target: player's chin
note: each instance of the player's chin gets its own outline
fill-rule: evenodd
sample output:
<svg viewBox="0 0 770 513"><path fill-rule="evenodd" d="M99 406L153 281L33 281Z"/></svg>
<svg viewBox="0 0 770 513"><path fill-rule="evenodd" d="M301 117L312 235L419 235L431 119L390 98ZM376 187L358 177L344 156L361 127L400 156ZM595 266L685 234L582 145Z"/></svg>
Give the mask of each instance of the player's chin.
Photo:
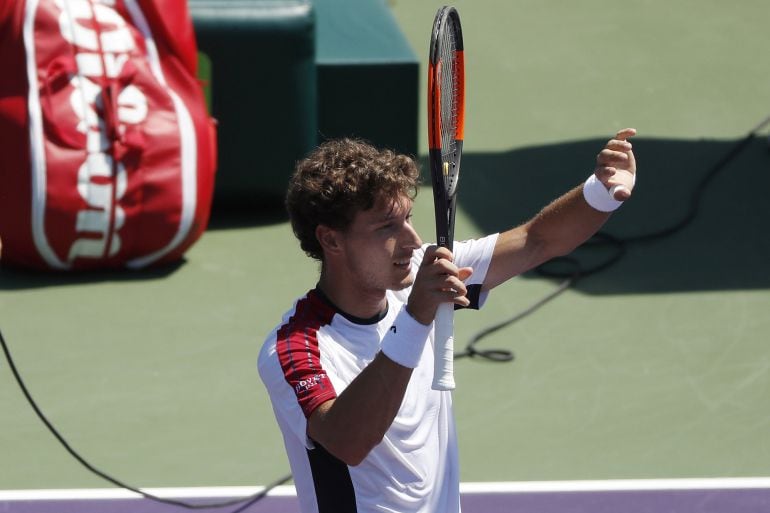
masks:
<svg viewBox="0 0 770 513"><path fill-rule="evenodd" d="M404 267L399 267L393 280L394 284L393 290L402 290L413 285L414 281L414 277L411 273L410 267L402 268Z"/></svg>

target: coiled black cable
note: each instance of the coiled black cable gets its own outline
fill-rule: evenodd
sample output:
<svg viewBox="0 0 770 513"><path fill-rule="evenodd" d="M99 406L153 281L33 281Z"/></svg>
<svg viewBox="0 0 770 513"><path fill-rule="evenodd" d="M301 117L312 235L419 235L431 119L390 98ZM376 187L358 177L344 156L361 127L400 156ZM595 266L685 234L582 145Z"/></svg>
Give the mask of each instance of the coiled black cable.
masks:
<svg viewBox="0 0 770 513"><path fill-rule="evenodd" d="M682 218L668 226L645 234L621 238L599 231L570 255L553 259L534 269L541 276L561 279L555 290L522 311L505 320L484 329L472 336L463 351L455 354L455 358L474 357L497 362L505 362L514 360L514 353L507 349L492 349L482 350L476 349L476 344L485 337L506 327L533 313L544 305L564 292L578 280L590 275L603 271L617 263L626 253L628 245L650 242L666 238L682 230L695 220L700 209L701 198L712 180L751 142L758 132L770 123L770 115L747 133L745 137L735 143L709 170L698 183L693 192L686 211ZM574 254L580 249L608 247L611 253L602 261L591 266L584 266Z"/></svg>

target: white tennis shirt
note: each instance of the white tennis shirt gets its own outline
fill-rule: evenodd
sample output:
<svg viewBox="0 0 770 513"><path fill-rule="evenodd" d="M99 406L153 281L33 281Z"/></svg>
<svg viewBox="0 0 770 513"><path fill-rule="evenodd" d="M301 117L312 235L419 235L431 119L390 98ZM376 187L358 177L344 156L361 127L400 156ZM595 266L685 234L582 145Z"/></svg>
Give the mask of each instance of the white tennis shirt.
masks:
<svg viewBox="0 0 770 513"><path fill-rule="evenodd" d="M411 288L387 292L388 309L382 318L366 320L352 318L339 311L315 288L299 300L284 316L281 324L268 335L258 358L258 370L270 396L274 412L282 433L301 507L302 513L369 513L380 512L403 513L460 513L458 454L451 393L431 390L433 370L432 329L417 367L410 380L399 412L382 440L358 466L348 466L327 452L307 436L307 419L317 406L338 396L347 386L378 354L383 336L398 336L394 322L408 298ZM481 239L455 243L453 254L458 267L472 266L474 272L467 282L472 308L479 308L485 299L480 291L498 235L492 235ZM412 255L412 268L415 273L424 256L426 245Z"/></svg>

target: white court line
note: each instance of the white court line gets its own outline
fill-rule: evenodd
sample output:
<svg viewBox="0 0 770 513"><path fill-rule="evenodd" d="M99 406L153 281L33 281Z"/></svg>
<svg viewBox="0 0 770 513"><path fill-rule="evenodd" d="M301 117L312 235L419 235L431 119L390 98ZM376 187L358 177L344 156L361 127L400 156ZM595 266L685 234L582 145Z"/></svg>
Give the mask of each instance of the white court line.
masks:
<svg viewBox="0 0 770 513"><path fill-rule="evenodd" d="M666 479L633 479L599 480L555 481L537 481L485 483L461 483L460 488L461 493L526 493L549 492L583 492L606 491L635 491L698 490L735 489L770 489L770 477L744 477L740 478L688 478Z"/></svg>
<svg viewBox="0 0 770 513"><path fill-rule="evenodd" d="M607 491L646 491L701 490L770 489L770 477L744 477L740 478L698 478L597 480L498 482L461 483L460 490L463 494L509 493L598 492ZM73 500L140 499L141 495L122 489L42 489L40 490L0 490L0 501ZM142 490L162 498L228 498L247 497L262 491L264 487L229 486L225 487L148 488ZM292 485L282 485L271 490L268 495L272 497L293 497L297 495Z"/></svg>

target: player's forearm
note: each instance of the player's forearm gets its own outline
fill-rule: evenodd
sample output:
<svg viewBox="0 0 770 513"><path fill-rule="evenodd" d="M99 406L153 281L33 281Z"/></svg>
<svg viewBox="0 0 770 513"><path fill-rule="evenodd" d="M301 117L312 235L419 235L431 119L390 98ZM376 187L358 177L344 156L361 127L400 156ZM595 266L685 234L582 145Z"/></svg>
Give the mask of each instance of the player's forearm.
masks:
<svg viewBox="0 0 770 513"><path fill-rule="evenodd" d="M608 219L609 215L594 209L587 204L582 194L582 185L565 194L547 206L529 222L500 234L497 240L492 260L483 285L484 290L489 290L513 277L525 272L552 258L569 253L596 232Z"/></svg>
<svg viewBox="0 0 770 513"><path fill-rule="evenodd" d="M635 182L636 170L636 163L631 144L628 139L636 134L636 130L631 127L618 131L597 156L594 172L584 184L575 188L546 207L528 224L527 233L540 249L536 261L536 265L556 256L568 254L598 231L610 216L610 212L619 207L622 202L629 198Z"/></svg>
<svg viewBox="0 0 770 513"><path fill-rule="evenodd" d="M399 409L412 373L412 369L399 365L380 352L375 358L337 398L322 405L312 414L308 427L310 437L322 445L325 449L348 465L358 465L382 439L392 423Z"/></svg>
<svg viewBox="0 0 770 513"><path fill-rule="evenodd" d="M609 213L599 211L591 207L584 199L581 185L573 189L554 201L546 207L528 223L528 237L539 249L533 263L536 266L554 257L568 254L588 239L600 229L610 217Z"/></svg>

